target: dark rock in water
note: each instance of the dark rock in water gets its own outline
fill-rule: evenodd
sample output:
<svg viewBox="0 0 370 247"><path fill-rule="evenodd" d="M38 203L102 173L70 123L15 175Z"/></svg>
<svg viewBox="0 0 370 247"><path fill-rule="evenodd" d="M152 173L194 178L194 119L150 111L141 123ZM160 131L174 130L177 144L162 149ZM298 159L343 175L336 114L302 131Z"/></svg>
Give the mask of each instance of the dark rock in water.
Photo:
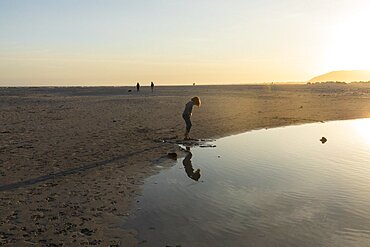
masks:
<svg viewBox="0 0 370 247"><path fill-rule="evenodd" d="M172 159L177 160L177 153L173 152L172 153L168 153L167 156L167 157Z"/></svg>
<svg viewBox="0 0 370 247"><path fill-rule="evenodd" d="M322 143L323 145L326 141L327 143L327 139L324 137L323 136L320 140Z"/></svg>
<svg viewBox="0 0 370 247"><path fill-rule="evenodd" d="M132 92L132 90L128 90L128 92Z"/></svg>

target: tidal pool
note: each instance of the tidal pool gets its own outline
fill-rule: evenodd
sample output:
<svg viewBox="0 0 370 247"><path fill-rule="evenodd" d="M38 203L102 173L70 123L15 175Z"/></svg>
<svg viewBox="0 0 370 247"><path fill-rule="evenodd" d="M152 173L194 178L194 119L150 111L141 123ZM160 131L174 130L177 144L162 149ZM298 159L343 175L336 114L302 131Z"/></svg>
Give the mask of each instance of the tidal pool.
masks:
<svg viewBox="0 0 370 247"><path fill-rule="evenodd" d="M139 233L140 246L325 246L370 246L370 119L337 121L254 131L219 139L214 142L216 148L192 148L185 159L178 160L177 164L145 180L143 192L131 216L123 227L136 229ZM325 143L320 142L321 137L328 139ZM200 178L196 170L200 168Z"/></svg>

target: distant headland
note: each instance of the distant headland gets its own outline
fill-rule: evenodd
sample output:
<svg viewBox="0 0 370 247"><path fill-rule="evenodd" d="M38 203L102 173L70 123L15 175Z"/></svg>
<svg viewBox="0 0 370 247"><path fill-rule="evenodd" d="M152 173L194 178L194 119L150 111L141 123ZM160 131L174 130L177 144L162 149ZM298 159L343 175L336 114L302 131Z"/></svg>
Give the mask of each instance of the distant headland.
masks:
<svg viewBox="0 0 370 247"><path fill-rule="evenodd" d="M338 71L334 71L317 76L309 80L308 82L312 83L321 82L344 82L348 83L353 82L369 82L370 80L370 71L366 70L342 70Z"/></svg>

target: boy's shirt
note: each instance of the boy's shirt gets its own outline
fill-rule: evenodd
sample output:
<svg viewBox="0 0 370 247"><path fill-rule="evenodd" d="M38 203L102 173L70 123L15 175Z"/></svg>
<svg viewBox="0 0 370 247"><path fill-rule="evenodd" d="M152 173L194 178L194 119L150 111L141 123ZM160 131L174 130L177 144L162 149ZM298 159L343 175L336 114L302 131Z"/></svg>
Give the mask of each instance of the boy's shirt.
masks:
<svg viewBox="0 0 370 247"><path fill-rule="evenodd" d="M194 103L193 101L189 101L185 106L185 109L183 113L184 116L189 116L189 118L192 114L192 111Z"/></svg>

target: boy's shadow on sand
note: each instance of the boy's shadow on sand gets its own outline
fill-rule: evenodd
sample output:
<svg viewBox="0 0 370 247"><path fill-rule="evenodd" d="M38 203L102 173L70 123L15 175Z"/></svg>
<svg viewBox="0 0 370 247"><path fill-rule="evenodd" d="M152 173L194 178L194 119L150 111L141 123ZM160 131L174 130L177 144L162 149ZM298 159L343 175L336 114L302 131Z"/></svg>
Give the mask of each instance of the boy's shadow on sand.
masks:
<svg viewBox="0 0 370 247"><path fill-rule="evenodd" d="M75 174L93 169L99 167L103 166L108 165L117 161L122 161L128 158L133 156L142 154L144 152L153 151L153 148L147 148L145 149L119 156L114 157L110 159L93 162L83 164L83 165L57 172L51 173L37 177L21 181L8 184L0 184L0 192L7 191L34 185L40 183L45 182L66 176ZM198 181L200 177L200 169L198 169L194 172L191 161L192 155L190 151L190 147L187 147L186 149L188 153L183 161L183 165L188 176L193 180ZM159 146L154 149L161 148Z"/></svg>
<svg viewBox="0 0 370 247"><path fill-rule="evenodd" d="M188 145L186 148L187 154L183 161L183 163L187 176L192 179L196 181L198 181L201 175L200 173L200 169L197 169L195 172L194 170L191 159L192 157L192 153L190 152L190 148Z"/></svg>
<svg viewBox="0 0 370 247"><path fill-rule="evenodd" d="M96 168L103 166L108 165L117 161L122 161L128 158L136 155L140 155L144 152L153 151L153 148L148 148L123 155L114 157L110 159L93 162L87 163L80 166L49 174L21 181L8 184L0 184L0 192L5 191L21 188L29 186L40 183L45 182L66 176L75 174L90 170ZM161 147L156 147L155 150Z"/></svg>

